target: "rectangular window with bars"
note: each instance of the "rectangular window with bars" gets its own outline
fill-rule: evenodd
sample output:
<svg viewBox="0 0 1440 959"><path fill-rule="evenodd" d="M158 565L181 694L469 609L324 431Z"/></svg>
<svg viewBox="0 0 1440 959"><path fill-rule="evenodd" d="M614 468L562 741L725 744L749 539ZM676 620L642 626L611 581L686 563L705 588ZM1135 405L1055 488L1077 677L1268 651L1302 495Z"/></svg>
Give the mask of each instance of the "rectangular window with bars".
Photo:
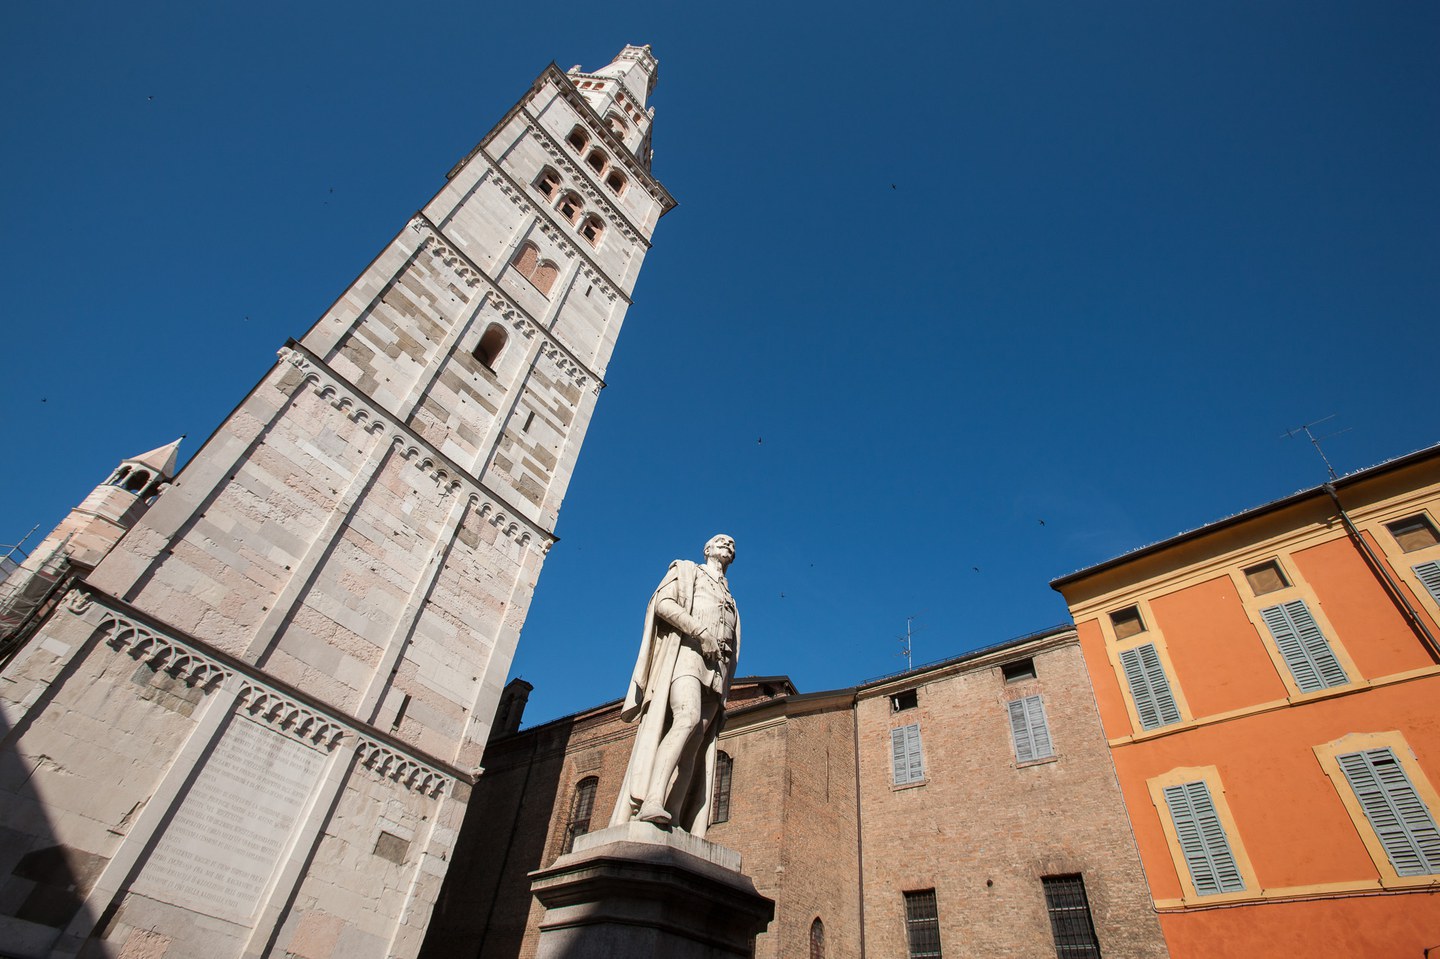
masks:
<svg viewBox="0 0 1440 959"><path fill-rule="evenodd" d="M891 734L893 781L895 785L902 785L924 781L924 771L919 724L911 724L906 726L892 729Z"/></svg>
<svg viewBox="0 0 1440 959"><path fill-rule="evenodd" d="M934 889L904 892L905 912L909 959L938 959L942 957L936 894Z"/></svg>
<svg viewBox="0 0 1440 959"><path fill-rule="evenodd" d="M1401 876L1440 874L1440 835L1433 813L1416 791L1403 766L1389 747L1338 755L1337 760L1397 874Z"/></svg>
<svg viewBox="0 0 1440 959"><path fill-rule="evenodd" d="M1052 757L1054 752L1040 695L1033 695L1009 702L1007 706L1017 761L1022 763Z"/></svg>
<svg viewBox="0 0 1440 959"><path fill-rule="evenodd" d="M733 760L725 751L717 751L711 814L711 823L716 824L728 821L731 801L731 787L733 772Z"/></svg>
<svg viewBox="0 0 1440 959"><path fill-rule="evenodd" d="M1347 684L1349 678L1303 599L1289 602L1262 609L1260 613L1291 673L1300 692L1312 692Z"/></svg>
<svg viewBox="0 0 1440 959"><path fill-rule="evenodd" d="M1180 722L1181 716L1162 663L1154 644L1145 644L1120 652L1119 657L1141 726L1146 730L1158 728Z"/></svg>
<svg viewBox="0 0 1440 959"><path fill-rule="evenodd" d="M1056 949L1057 959L1097 959L1101 956L1082 876L1078 875L1042 877L1042 883Z"/></svg>
<svg viewBox="0 0 1440 959"><path fill-rule="evenodd" d="M1186 866L1197 894L1201 896L1240 891L1246 887L1206 782L1200 780L1167 787L1163 790Z"/></svg>

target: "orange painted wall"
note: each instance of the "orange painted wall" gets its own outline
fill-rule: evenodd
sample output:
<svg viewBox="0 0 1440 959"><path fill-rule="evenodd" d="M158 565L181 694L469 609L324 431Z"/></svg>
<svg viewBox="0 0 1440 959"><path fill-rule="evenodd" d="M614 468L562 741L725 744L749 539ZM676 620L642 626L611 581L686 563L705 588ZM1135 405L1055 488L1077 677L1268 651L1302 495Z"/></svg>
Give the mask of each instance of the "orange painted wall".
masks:
<svg viewBox="0 0 1440 959"><path fill-rule="evenodd" d="M1086 668L1090 676L1105 736L1109 739L1129 735L1131 728L1119 680L1114 671L1106 652L1105 641L1099 625L1094 619L1077 623L1077 629Z"/></svg>
<svg viewBox="0 0 1440 959"><path fill-rule="evenodd" d="M1294 959L1301 956L1316 959L1421 959L1423 949L1440 943L1440 895L1379 896L1297 902L1163 915L1160 922L1173 957L1192 959Z"/></svg>

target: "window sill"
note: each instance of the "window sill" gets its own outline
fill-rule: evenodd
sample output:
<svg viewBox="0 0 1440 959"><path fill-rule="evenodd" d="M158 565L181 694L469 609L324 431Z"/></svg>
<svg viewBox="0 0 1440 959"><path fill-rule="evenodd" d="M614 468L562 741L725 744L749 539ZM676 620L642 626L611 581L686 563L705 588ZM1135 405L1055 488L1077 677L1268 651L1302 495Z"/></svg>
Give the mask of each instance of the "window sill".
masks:
<svg viewBox="0 0 1440 959"><path fill-rule="evenodd" d="M906 790L924 786L928 784L928 776L927 778L912 782L901 784L890 784L890 788L892 792Z"/></svg>
<svg viewBox="0 0 1440 959"><path fill-rule="evenodd" d="M1060 757L1056 755L1023 762L1016 762L1013 768L1021 769L1044 765L1054 763L1058 761Z"/></svg>

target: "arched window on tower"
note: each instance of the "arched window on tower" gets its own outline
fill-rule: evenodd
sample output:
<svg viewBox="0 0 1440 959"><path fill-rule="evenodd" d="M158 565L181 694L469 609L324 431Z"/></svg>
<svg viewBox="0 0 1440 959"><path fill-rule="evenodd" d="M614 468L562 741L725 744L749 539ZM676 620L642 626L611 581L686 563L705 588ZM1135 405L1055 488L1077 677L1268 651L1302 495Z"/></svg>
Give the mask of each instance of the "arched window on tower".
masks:
<svg viewBox="0 0 1440 959"><path fill-rule="evenodd" d="M618 114L611 113L606 116L606 123L616 135L623 139L628 131L628 128L625 122Z"/></svg>
<svg viewBox="0 0 1440 959"><path fill-rule="evenodd" d="M540 259L538 249L534 243L527 241L518 249L511 262L512 267L543 294L548 297L550 292L559 273L559 269L553 261Z"/></svg>
<svg viewBox="0 0 1440 959"><path fill-rule="evenodd" d="M566 139L570 146L578 152L584 151L589 142L589 137L582 127L577 125L572 130Z"/></svg>
<svg viewBox="0 0 1440 959"><path fill-rule="evenodd" d="M727 822L729 818L733 765L733 760L726 752L717 752L711 816L711 824Z"/></svg>
<svg viewBox="0 0 1440 959"><path fill-rule="evenodd" d="M125 480L132 468L126 465L118 468L109 481L107 485L119 486L123 486Z"/></svg>
<svg viewBox="0 0 1440 959"><path fill-rule="evenodd" d="M595 149L590 152L586 159L587 164L598 174L603 174L608 164L608 159L605 153L599 149Z"/></svg>
<svg viewBox="0 0 1440 959"><path fill-rule="evenodd" d="M150 481L151 476L146 470L135 470L128 478L124 484L124 489L131 492L140 493Z"/></svg>
<svg viewBox="0 0 1440 959"><path fill-rule="evenodd" d="M590 831L590 825L599 778L592 776L581 780L576 786L561 852L565 854L573 850L575 838Z"/></svg>
<svg viewBox="0 0 1440 959"><path fill-rule="evenodd" d="M574 225L583 207L583 203L577 194L572 191L564 194L557 205L557 209L563 218Z"/></svg>
<svg viewBox="0 0 1440 959"><path fill-rule="evenodd" d="M627 182L625 176L618 170L612 169L605 180L606 185L618 196L623 195Z"/></svg>
<svg viewBox="0 0 1440 959"><path fill-rule="evenodd" d="M810 959L825 959L825 937L823 921L817 916L812 922L810 930Z"/></svg>
<svg viewBox="0 0 1440 959"><path fill-rule="evenodd" d="M486 329L474 351L475 358L484 366L493 372L508 339L506 332L499 324L492 323Z"/></svg>
<svg viewBox="0 0 1440 959"><path fill-rule="evenodd" d="M548 198L555 196L559 189L560 183L560 178L557 172L549 167L545 167L540 172L534 182L535 187L540 193Z"/></svg>
<svg viewBox="0 0 1440 959"><path fill-rule="evenodd" d="M604 231L604 223L598 215L592 214L586 216L578 230L592 246L598 246Z"/></svg>

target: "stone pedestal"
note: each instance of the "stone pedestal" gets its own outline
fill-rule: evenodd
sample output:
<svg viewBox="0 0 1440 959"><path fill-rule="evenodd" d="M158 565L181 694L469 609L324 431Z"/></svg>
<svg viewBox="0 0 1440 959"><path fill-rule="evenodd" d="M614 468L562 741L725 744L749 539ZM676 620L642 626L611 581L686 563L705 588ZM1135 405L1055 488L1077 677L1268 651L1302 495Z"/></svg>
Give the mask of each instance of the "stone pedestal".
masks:
<svg viewBox="0 0 1440 959"><path fill-rule="evenodd" d="M755 936L764 931L774 915L774 902L758 893L750 879L740 873L740 853L681 832L666 831L644 822L633 822L577 837L573 852L558 859L551 867L530 873L532 893L547 910L541 923L537 959L627 959L640 956L670 959L750 959Z"/></svg>

